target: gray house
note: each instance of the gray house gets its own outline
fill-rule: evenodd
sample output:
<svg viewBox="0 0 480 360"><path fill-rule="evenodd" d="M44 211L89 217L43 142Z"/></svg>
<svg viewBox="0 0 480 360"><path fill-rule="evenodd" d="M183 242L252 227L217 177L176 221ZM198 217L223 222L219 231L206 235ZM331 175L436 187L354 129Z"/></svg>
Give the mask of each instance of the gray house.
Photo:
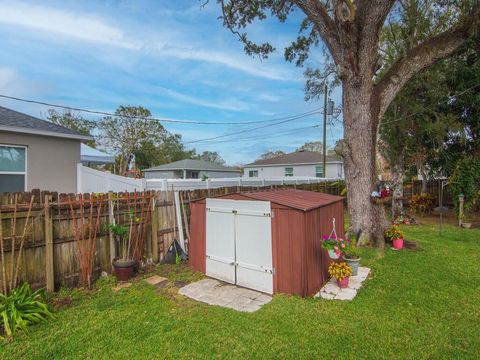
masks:
<svg viewBox="0 0 480 360"><path fill-rule="evenodd" d="M7 192L28 191L34 189L48 190L62 192L76 192L77 186L77 165L81 160L81 142L92 138L63 127L4 107L0 107L0 193Z"/></svg>
<svg viewBox="0 0 480 360"><path fill-rule="evenodd" d="M235 169L202 160L186 159L154 167L144 170L144 175L146 179L201 179L205 176L209 178L221 178L240 177L240 170Z"/></svg>

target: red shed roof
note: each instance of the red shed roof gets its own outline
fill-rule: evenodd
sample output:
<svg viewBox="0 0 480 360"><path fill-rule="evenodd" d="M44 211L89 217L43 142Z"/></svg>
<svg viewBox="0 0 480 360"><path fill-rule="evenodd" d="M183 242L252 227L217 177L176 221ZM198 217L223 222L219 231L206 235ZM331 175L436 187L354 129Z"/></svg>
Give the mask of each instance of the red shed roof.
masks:
<svg viewBox="0 0 480 360"><path fill-rule="evenodd" d="M300 210L307 211L331 204L336 202L343 201L343 197L323 193L292 189L278 189L272 190L250 192L242 192L241 195L250 198L258 200L269 201L282 205L294 208Z"/></svg>

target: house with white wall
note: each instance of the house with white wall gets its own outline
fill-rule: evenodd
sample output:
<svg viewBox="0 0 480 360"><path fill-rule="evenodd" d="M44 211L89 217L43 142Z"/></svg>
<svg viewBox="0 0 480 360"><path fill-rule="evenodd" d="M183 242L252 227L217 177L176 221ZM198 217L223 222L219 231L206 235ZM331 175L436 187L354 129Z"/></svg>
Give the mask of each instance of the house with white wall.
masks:
<svg viewBox="0 0 480 360"><path fill-rule="evenodd" d="M323 170L323 156L321 153L308 151L299 151L290 153L267 159L258 160L250 164L244 165L244 173L243 177L256 178L272 178L293 176L298 177L304 176L307 177L332 178L344 178L344 170L343 161L340 157L327 155L326 164L326 171Z"/></svg>

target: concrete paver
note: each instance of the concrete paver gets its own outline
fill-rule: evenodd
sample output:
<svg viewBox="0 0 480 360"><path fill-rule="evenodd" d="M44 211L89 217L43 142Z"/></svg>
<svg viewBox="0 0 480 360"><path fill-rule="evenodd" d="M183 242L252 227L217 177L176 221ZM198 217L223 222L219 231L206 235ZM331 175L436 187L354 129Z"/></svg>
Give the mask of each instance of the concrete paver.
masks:
<svg viewBox="0 0 480 360"><path fill-rule="evenodd" d="M207 304L220 306L244 312L253 312L258 310L265 304L272 300L271 296L263 293L229 284L213 279L205 279L189 284L183 287L179 290L179 293L195 300L207 303Z"/></svg>
<svg viewBox="0 0 480 360"><path fill-rule="evenodd" d="M370 274L370 269L366 267L359 267L357 275L350 277L348 287L343 289L338 286L336 279L332 278L322 288L315 296L323 299L330 300L345 300L350 301L354 299L357 293L358 289L360 289L363 283L367 279L369 272Z"/></svg>

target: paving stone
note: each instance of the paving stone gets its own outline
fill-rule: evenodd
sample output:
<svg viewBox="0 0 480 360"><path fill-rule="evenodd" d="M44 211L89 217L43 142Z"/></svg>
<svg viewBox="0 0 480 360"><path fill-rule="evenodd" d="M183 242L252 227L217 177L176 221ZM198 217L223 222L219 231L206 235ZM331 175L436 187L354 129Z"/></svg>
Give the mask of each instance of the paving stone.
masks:
<svg viewBox="0 0 480 360"><path fill-rule="evenodd" d="M317 298L341 300L353 300L357 293L357 290L361 288L369 273L370 273L370 269L366 267L359 267L358 275L350 277L348 288L340 289L335 279L331 278L324 286L315 296Z"/></svg>
<svg viewBox="0 0 480 360"><path fill-rule="evenodd" d="M323 292L335 295L339 292L340 289L339 286L335 283L328 282L323 288L322 291Z"/></svg>
<svg viewBox="0 0 480 360"><path fill-rule="evenodd" d="M167 279L163 277L156 275L149 277L144 279L146 282L154 286L166 281L167 281Z"/></svg>
<svg viewBox="0 0 480 360"><path fill-rule="evenodd" d="M359 289L362 285L362 280L360 278L356 277L351 277L349 280L348 288L355 289Z"/></svg>
<svg viewBox="0 0 480 360"><path fill-rule="evenodd" d="M341 289L335 297L336 300L353 300L357 293L358 292L354 289L344 288L345 289Z"/></svg>
<svg viewBox="0 0 480 360"><path fill-rule="evenodd" d="M328 293L324 292L320 292L319 295L322 299L332 300L335 299L335 295Z"/></svg>
<svg viewBox="0 0 480 360"><path fill-rule="evenodd" d="M235 286L211 279L204 279L195 283L189 284L179 289L179 293L183 295L198 301L204 302L208 304L221 306L244 312L253 312L258 310L265 304L271 301L272 297L266 294L248 289Z"/></svg>
<svg viewBox="0 0 480 360"><path fill-rule="evenodd" d="M132 286L132 283L126 282L122 283L121 283L117 285L117 286L113 288L113 291L118 291L125 288L130 288L128 287Z"/></svg>

